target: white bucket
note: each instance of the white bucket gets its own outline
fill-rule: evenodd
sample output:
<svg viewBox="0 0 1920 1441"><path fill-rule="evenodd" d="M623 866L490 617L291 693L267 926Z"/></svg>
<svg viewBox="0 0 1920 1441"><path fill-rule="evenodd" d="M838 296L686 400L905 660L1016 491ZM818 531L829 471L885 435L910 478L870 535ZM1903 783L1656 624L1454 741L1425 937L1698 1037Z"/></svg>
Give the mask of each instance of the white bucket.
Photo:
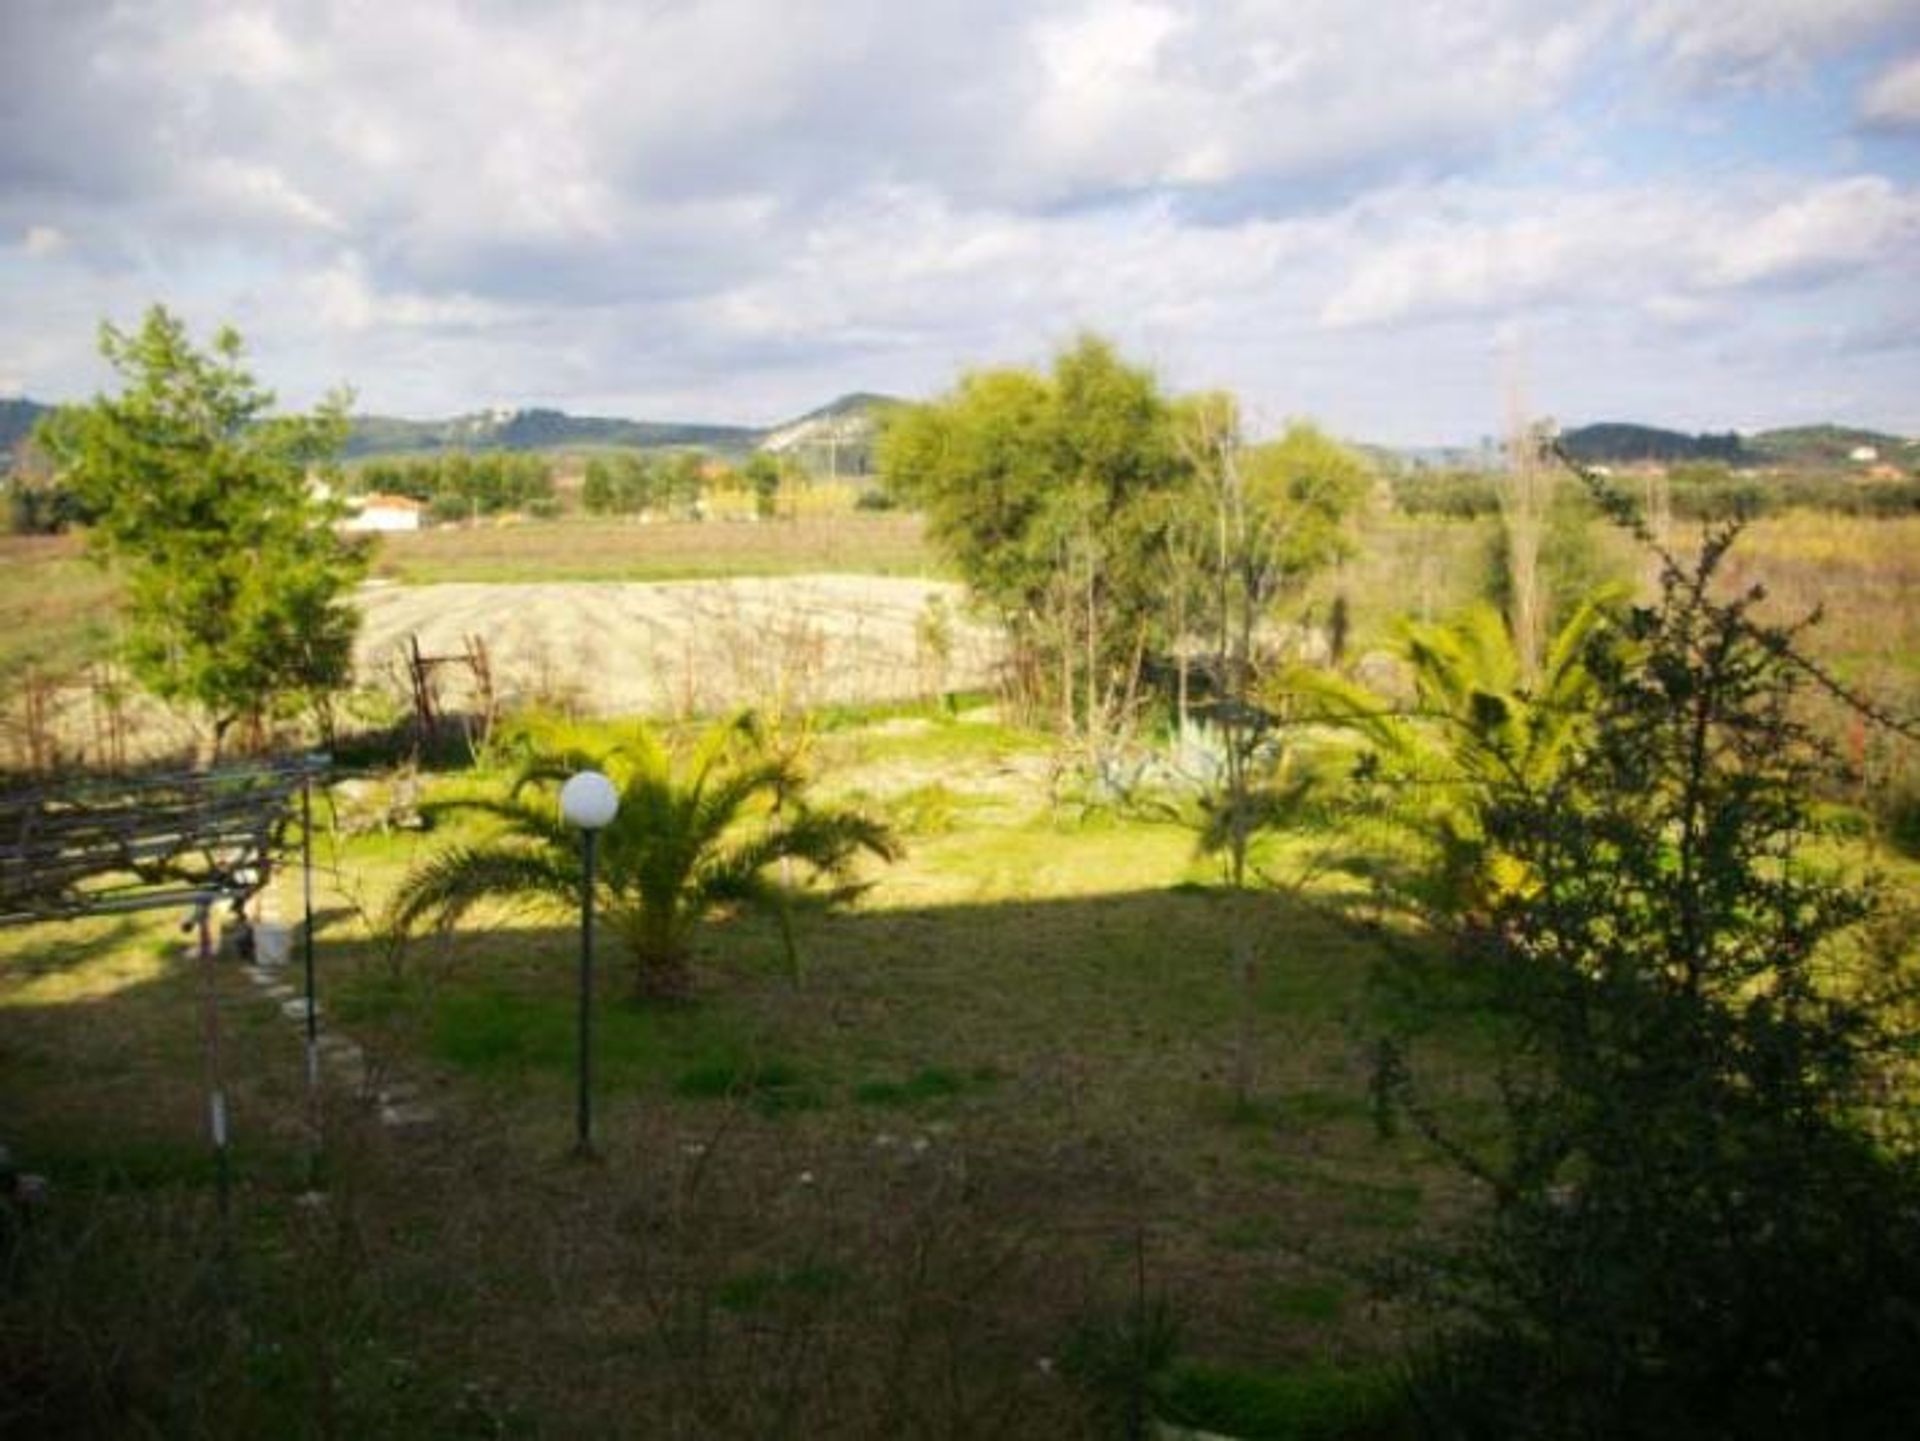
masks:
<svg viewBox="0 0 1920 1441"><path fill-rule="evenodd" d="M254 923L253 932L255 952L255 964L264 967L277 967L286 965L290 959L292 926L279 922L262 921Z"/></svg>

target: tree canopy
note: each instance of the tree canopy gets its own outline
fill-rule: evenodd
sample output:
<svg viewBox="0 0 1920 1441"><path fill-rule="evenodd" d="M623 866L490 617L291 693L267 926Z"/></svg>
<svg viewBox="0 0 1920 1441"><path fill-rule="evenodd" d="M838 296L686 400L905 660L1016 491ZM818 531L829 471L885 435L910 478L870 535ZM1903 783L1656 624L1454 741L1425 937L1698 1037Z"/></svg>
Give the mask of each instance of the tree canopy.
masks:
<svg viewBox="0 0 1920 1441"><path fill-rule="evenodd" d="M879 465L891 492L925 512L931 536L952 558L975 592L1010 628L1020 687L1029 700L1059 703L1063 721L1095 730L1120 695L1130 693L1148 650L1182 647L1194 634L1247 634L1282 593L1341 553L1344 522L1365 490L1365 469L1355 456L1310 427L1297 426L1266 446L1242 447L1236 406L1224 394L1169 398L1149 371L1125 363L1107 341L1086 335L1057 356L1049 373L1007 369L972 372L943 398L893 412L882 439ZM1245 614L1228 627L1223 616L1226 570L1235 569Z"/></svg>
<svg viewBox="0 0 1920 1441"><path fill-rule="evenodd" d="M103 325L100 348L122 382L120 393L58 410L41 425L41 440L94 523L88 535L96 554L125 574L126 662L138 680L160 698L197 710L209 725L215 754L232 728L319 707L347 680L358 616L346 599L366 564L363 549L335 533L335 511L315 494L308 477L335 456L347 433L345 396L334 396L311 415L273 415L274 399L243 366L243 342L229 327L216 332L207 350L194 347L180 319L156 305L132 333Z"/></svg>

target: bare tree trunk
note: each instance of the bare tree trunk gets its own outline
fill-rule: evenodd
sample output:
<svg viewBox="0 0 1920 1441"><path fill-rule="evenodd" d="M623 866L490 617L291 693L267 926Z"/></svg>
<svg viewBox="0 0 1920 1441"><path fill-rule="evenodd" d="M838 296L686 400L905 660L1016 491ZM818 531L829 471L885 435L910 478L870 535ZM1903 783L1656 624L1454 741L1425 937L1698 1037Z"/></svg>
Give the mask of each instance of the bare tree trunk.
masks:
<svg viewBox="0 0 1920 1441"><path fill-rule="evenodd" d="M1190 721L1190 697L1189 682L1190 660L1186 641L1187 621L1185 592L1183 587L1177 590L1174 632L1176 671L1176 720L1178 741L1184 746L1188 738Z"/></svg>
<svg viewBox="0 0 1920 1441"><path fill-rule="evenodd" d="M1074 696L1075 690L1073 659L1073 647L1071 643L1071 616L1065 613L1064 606L1060 620L1060 656L1061 666L1060 689L1061 726L1063 735L1070 737L1075 734Z"/></svg>
<svg viewBox="0 0 1920 1441"><path fill-rule="evenodd" d="M1086 614L1085 637L1085 683L1086 687L1085 718L1090 752L1097 754L1103 741L1102 707L1098 658L1098 622L1093 553L1090 542L1085 555L1086 574L1084 587Z"/></svg>
<svg viewBox="0 0 1920 1441"><path fill-rule="evenodd" d="M1648 476L1646 483L1646 515L1648 530L1661 552L1671 552L1671 530L1672 520L1670 488L1666 474L1661 473ZM1661 568L1663 563L1658 553L1647 555L1644 577L1646 590L1649 595L1657 595L1661 582Z"/></svg>
<svg viewBox="0 0 1920 1441"><path fill-rule="evenodd" d="M1531 684L1538 673L1546 629L1544 588L1540 571L1540 553L1553 490L1554 472L1544 459L1538 427L1517 417L1508 444L1508 465L1497 487L1510 586L1509 624L1523 684Z"/></svg>

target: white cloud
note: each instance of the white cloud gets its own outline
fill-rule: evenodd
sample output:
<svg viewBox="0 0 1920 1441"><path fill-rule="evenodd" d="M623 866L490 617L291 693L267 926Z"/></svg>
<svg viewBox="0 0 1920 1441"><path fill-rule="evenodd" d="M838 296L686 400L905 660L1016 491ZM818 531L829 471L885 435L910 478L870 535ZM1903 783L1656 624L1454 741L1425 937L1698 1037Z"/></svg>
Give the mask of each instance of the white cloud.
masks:
<svg viewBox="0 0 1920 1441"><path fill-rule="evenodd" d="M1672 318L1688 296L1714 291L1816 281L1906 255L1920 231L1920 191L1898 188L1881 176L1855 176L1785 194L1777 183L1761 193L1703 192L1693 187L1523 194L1467 190L1424 197L1421 205L1453 215L1431 221L1402 213L1390 238L1359 246L1346 278L1320 309L1320 322L1334 328L1388 324L1464 314L1497 315L1540 304L1643 305L1659 318Z"/></svg>
<svg viewBox="0 0 1920 1441"><path fill-rule="evenodd" d="M165 298L200 323L235 319L292 392L349 377L381 405L457 410L484 396L724 415L749 402L767 419L841 384L898 388L946 379L960 363L1034 359L1076 326L1098 327L1199 382L1244 382L1285 411L1369 394L1378 411L1460 404L1476 368L1429 387L1442 334L1479 368L1489 325L1635 326L1682 350L1714 327L1756 325L1764 316L1912 281L1912 189L1804 164L1797 180L1773 173L1722 86L1785 77L1840 84L1822 59L1870 43L1891 59L1919 19L1908 0L1451 0L928 0L878 7L867 0L471 3L460 0L119 0L14 7L0 54L0 237L0 352L36 391L86 389L93 322ZM1912 59L1881 74L1859 101L1868 124L1895 124ZM1646 137L1683 132L1711 166L1668 173ZM1613 128L1635 131L1641 155L1610 147Z"/></svg>
<svg viewBox="0 0 1920 1441"><path fill-rule="evenodd" d="M1374 167L1450 168L1465 157L1495 153L1528 121L1565 94L1574 72L1605 33L1605 10L1593 3L1545 7L1501 0L1446 6L1357 6L1337 0L1240 0L1206 5L1190 2L1176 7L1135 3L1088 7L1035 22L1031 37L1040 62L1034 82L1015 92L997 193L1007 199L1162 186L1348 184Z"/></svg>
<svg viewBox="0 0 1920 1441"><path fill-rule="evenodd" d="M1879 73L1862 94L1859 107L1861 118L1869 125L1891 129L1920 128L1920 53L1896 63Z"/></svg>
<svg viewBox="0 0 1920 1441"><path fill-rule="evenodd" d="M190 196L213 208L213 218L225 220L283 222L324 231L338 231L344 228L340 218L289 180L277 167L220 155L198 164L190 182Z"/></svg>
<svg viewBox="0 0 1920 1441"><path fill-rule="evenodd" d="M1679 294L1663 292L1650 295L1641 305L1642 312L1652 321L1677 331L1687 331L1722 322L1726 313L1723 304L1696 294Z"/></svg>
<svg viewBox="0 0 1920 1441"><path fill-rule="evenodd" d="M347 251L325 266L294 278L292 285L297 311L311 316L324 329L336 332L364 332L374 328L401 330L476 328L506 317L505 309L463 294L433 296L393 291L380 292L369 279L363 256Z"/></svg>
<svg viewBox="0 0 1920 1441"><path fill-rule="evenodd" d="M1640 0L1627 8L1634 38L1688 80L1706 84L1745 84L1778 81L1802 73L1820 57L1846 49L1914 17L1910 0Z"/></svg>
<svg viewBox="0 0 1920 1441"><path fill-rule="evenodd" d="M184 63L218 77L254 85L282 84L300 74L304 67L297 45L288 38L271 12L220 7L180 30L177 40L169 47L173 63Z"/></svg>
<svg viewBox="0 0 1920 1441"><path fill-rule="evenodd" d="M1038 216L960 209L926 188L886 188L867 193L801 236L789 254L698 307L694 327L752 343L795 344L815 335L870 344L956 338L980 357L1087 325L1126 329L1139 336L1264 321L1280 310L1298 310L1297 283L1336 247L1343 224L1324 220L1250 220L1231 226L1195 227L1183 223L1169 202L1145 200L1124 208Z"/></svg>
<svg viewBox="0 0 1920 1441"><path fill-rule="evenodd" d="M27 228L22 241L22 248L27 256L37 259L47 258L58 254L67 247L67 237L57 226L37 224Z"/></svg>
<svg viewBox="0 0 1920 1441"><path fill-rule="evenodd" d="M1858 176L1823 184L1803 196L1775 206L1732 228L1710 251L1700 268L1705 283L1736 287L1760 282L1817 277L1871 262L1920 242L1920 192L1899 189L1881 176Z"/></svg>

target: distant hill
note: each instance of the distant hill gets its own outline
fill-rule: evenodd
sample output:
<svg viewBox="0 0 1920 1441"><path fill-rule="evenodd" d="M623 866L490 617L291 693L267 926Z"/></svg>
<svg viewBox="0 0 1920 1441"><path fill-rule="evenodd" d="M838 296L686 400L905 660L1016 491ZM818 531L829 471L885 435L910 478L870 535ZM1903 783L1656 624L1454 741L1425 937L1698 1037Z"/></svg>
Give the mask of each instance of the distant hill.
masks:
<svg viewBox="0 0 1920 1441"><path fill-rule="evenodd" d="M0 399L0 462L4 461L30 433L40 417L50 408L24 398Z"/></svg>
<svg viewBox="0 0 1920 1441"><path fill-rule="evenodd" d="M620 418L569 415L553 409L493 410L444 420L421 421L379 416L355 416L345 452L350 457L378 454L433 452L448 449L525 451L573 446L620 446L644 448L683 446L739 451L751 450L764 432L755 428L687 423L634 421Z"/></svg>
<svg viewBox="0 0 1920 1441"><path fill-rule="evenodd" d="M1737 432L1690 434L1629 423L1605 422L1570 429L1561 433L1560 443L1573 458L1587 464L1654 462L1666 464L1691 461L1717 461L1733 466L1756 464L1760 458L1749 453Z"/></svg>
<svg viewBox="0 0 1920 1441"><path fill-rule="evenodd" d="M448 450L489 451L534 451L574 447L693 448L743 455L756 449L790 455L811 468L852 476L869 470L880 415L904 402L872 392L852 392L785 423L768 427L635 420L615 417L577 416L550 408L499 409L440 419L423 420L377 415L353 416L344 454L349 459L380 455L428 454ZM51 407L26 399L0 399L0 459L9 454Z"/></svg>
<svg viewBox="0 0 1920 1441"><path fill-rule="evenodd" d="M874 469L874 447L883 415L906 402L877 393L857 392L842 396L824 406L764 433L758 445L762 451L791 458L813 473L847 477L870 475Z"/></svg>
<svg viewBox="0 0 1920 1441"><path fill-rule="evenodd" d="M379 454L427 453L451 449L527 451L573 447L696 448L741 454L756 449L793 454L810 464L814 449L845 450L848 474L863 470L881 412L902 402L883 395L855 391L779 426L760 427L632 420L623 418L572 415L553 409L492 410L441 420L417 420L380 416L355 416L345 452L350 458Z"/></svg>
<svg viewBox="0 0 1920 1441"><path fill-rule="evenodd" d="M1743 436L1735 432L1691 434L1626 423L1601 423L1565 431L1559 438L1571 455L1586 463L1607 463L1715 461L1739 468L1772 467L1813 470L1843 469L1855 463L1851 456L1863 447L1875 450L1881 460L1909 464L1920 452L1920 444L1889 433L1827 424L1766 430Z"/></svg>
<svg viewBox="0 0 1920 1441"><path fill-rule="evenodd" d="M782 424L761 427L578 416L550 408L499 409L434 420L367 415L353 417L345 452L350 459L379 454L424 454L454 449L520 451L602 447L696 448L740 456L757 449L792 458L816 473L853 477L872 473L874 445L883 417L907 401L875 392L852 392ZM1736 467L1843 468L1861 446L1876 450L1880 459L1908 467L1920 460L1920 442L1877 431L1827 424L1765 430L1745 436L1735 432L1694 434L1625 422L1600 422L1563 431L1560 441L1575 458L1590 464L1718 462ZM6 459L50 407L27 398L0 399L0 460ZM1473 466L1483 454L1470 446L1380 451L1417 468Z"/></svg>
<svg viewBox="0 0 1920 1441"><path fill-rule="evenodd" d="M1895 463L1909 463L1920 450L1914 441L1886 433L1827 424L1760 431L1749 438L1748 445L1767 464L1813 468L1830 468L1849 464L1854 451L1863 447L1877 451L1879 459Z"/></svg>

